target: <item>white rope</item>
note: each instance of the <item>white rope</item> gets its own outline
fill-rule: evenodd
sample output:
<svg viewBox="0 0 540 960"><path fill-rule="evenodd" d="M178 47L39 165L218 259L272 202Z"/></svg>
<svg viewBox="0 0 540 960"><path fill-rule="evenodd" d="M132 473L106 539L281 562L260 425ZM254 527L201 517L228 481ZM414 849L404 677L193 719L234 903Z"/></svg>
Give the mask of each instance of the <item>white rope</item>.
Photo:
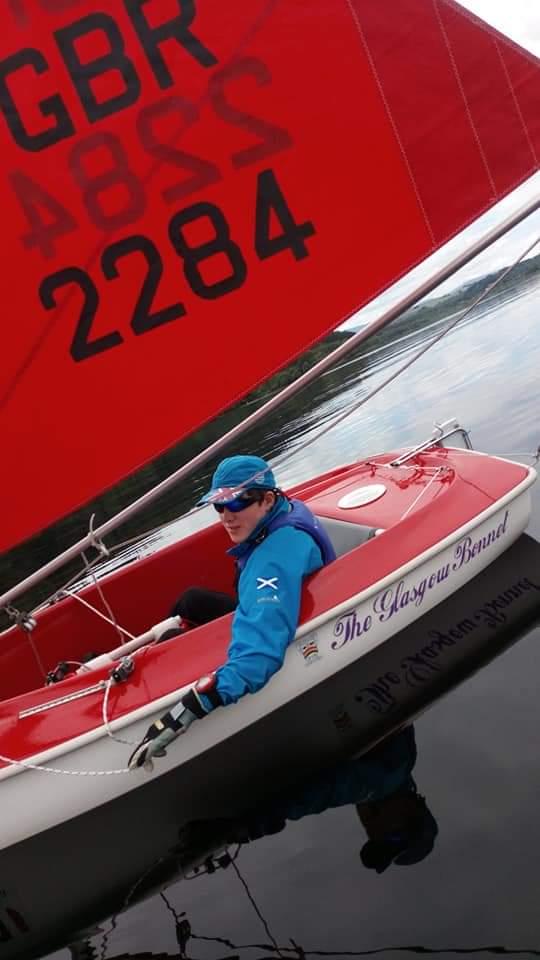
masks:
<svg viewBox="0 0 540 960"><path fill-rule="evenodd" d="M62 592L66 595L71 597L93 612L99 617L119 631L131 640L136 640L135 636L120 626L113 620L106 616L76 593L70 590L64 589Z"/></svg>
<svg viewBox="0 0 540 960"><path fill-rule="evenodd" d="M422 497L426 494L430 487L441 473L443 472L445 468L439 466L427 484L420 492L413 502L409 506L402 515L400 519L402 520L411 512Z"/></svg>
<svg viewBox="0 0 540 960"><path fill-rule="evenodd" d="M28 761L18 760L0 754L0 760L8 764L22 767L26 769L38 771L58 775L81 776L102 776L119 775L134 772L129 768L124 768L108 770L88 770L74 771L34 764ZM102 716L104 725L108 736L117 742L129 746L136 746L138 743L117 737L113 732L110 726L110 720L108 714L108 700L111 687L114 682L112 675L104 686L104 693L102 707Z"/></svg>
<svg viewBox="0 0 540 960"><path fill-rule="evenodd" d="M122 643L125 642L121 634L122 628L118 625L113 612L108 602L105 597L95 573L94 568L103 562L103 556L98 556L89 562L84 551L82 551L81 555L84 561L82 569L78 571L61 587L57 588L49 595L44 599L39 601L30 613L33 614L45 607L49 606L59 600L66 594L74 597L76 594L70 592L68 588L79 581L83 576L88 575L94 584L101 598L105 608L109 613L113 624L120 635ZM122 543L111 549L110 554L117 550L122 549ZM145 537L163 528L161 527L156 528L148 534L144 534ZM140 539L140 536L132 538L132 543Z"/></svg>
<svg viewBox="0 0 540 960"><path fill-rule="evenodd" d="M368 465L376 467L381 471L386 468L391 474L395 476L395 471L401 469L406 469L416 473L420 470L422 473L429 474L432 470L435 476L442 467L436 467L407 463L407 462L392 464L389 462L379 462L372 459L365 461ZM407 456L415 451L413 447L407 452Z"/></svg>
<svg viewBox="0 0 540 960"><path fill-rule="evenodd" d="M57 707L63 706L76 700L90 695L104 689L106 684L105 681L99 681L91 686L63 696L58 697L51 701L40 703L20 711L18 715L19 720L24 719Z"/></svg>
<svg viewBox="0 0 540 960"><path fill-rule="evenodd" d="M117 621L113 611L105 596L104 592L94 571L90 569L86 556L83 550L82 555L89 574L100 597L104 607L108 613L112 624L114 625L120 639L121 643L125 643L125 641L122 630ZM92 514L92 522L94 516Z"/></svg>
<svg viewBox="0 0 540 960"><path fill-rule="evenodd" d="M82 776L102 776L126 774L132 772L130 768L126 768L107 770L100 770L96 771L90 770L84 770L78 771L70 770L66 770L33 764L27 761L17 760L5 756L0 754L0 761L4 762L8 764L22 767L26 769L49 773L59 775Z"/></svg>
<svg viewBox="0 0 540 960"><path fill-rule="evenodd" d="M105 688L102 706L102 716L104 725L107 733L110 738L121 744L134 747L138 745L138 741L136 742L124 739L115 735L112 731L108 716L108 700L111 687L114 683L112 675L107 682Z"/></svg>
<svg viewBox="0 0 540 960"><path fill-rule="evenodd" d="M63 594L67 593L69 587L78 582L85 573L90 573L93 567L101 562L101 558L97 557L92 561L86 562L82 569L76 573L61 587L57 588L43 600L40 600L32 610L31 615L39 611L45 607L52 605L62 598ZM84 557L84 551L81 555Z"/></svg>
<svg viewBox="0 0 540 960"><path fill-rule="evenodd" d="M96 514L93 512L90 518L88 537L90 541L90 545L103 557L108 558L110 554L108 549L102 540L95 535L94 524Z"/></svg>

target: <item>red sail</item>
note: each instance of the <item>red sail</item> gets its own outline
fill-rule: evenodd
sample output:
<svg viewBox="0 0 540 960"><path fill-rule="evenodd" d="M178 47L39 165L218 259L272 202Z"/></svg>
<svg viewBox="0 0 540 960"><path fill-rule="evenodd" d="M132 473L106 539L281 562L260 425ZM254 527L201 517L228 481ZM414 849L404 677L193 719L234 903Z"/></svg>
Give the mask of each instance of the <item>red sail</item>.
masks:
<svg viewBox="0 0 540 960"><path fill-rule="evenodd" d="M0 548L6 550L91 498L213 417L337 325L540 168L540 63L450 0L312 0L104 0L97 12L94 0L5 0L0 47L2 258L2 360L0 374L0 426L3 449Z"/></svg>

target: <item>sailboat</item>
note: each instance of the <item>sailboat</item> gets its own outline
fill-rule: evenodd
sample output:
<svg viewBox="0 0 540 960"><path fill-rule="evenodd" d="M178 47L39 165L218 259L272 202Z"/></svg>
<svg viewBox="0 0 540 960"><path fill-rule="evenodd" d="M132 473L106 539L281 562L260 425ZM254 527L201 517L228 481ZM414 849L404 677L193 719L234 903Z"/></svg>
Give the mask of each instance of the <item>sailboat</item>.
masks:
<svg viewBox="0 0 540 960"><path fill-rule="evenodd" d="M219 868L228 849L233 854L237 825L249 836L251 823L266 819L265 811L276 806L300 809L294 798L304 794L305 787L355 763L351 756L367 750L410 724L413 719L528 634L540 618L540 585L537 578L540 544L524 533L506 552L452 596L370 653L343 677L335 676L326 683L323 697L315 690L307 692L293 724L276 743L267 742L268 724L236 739L238 750L225 753L223 744L159 782L144 777L144 789L134 789L124 799L98 806L1 852L0 859L6 889L0 917L5 932L2 947L7 956L37 957L70 941L89 938L97 923L105 933L113 921L101 922L112 914L116 916L197 871ZM338 704L334 714L343 748L338 760L320 720L325 702ZM432 647L435 637L445 641L435 658ZM85 777L78 785L79 794L93 787ZM256 736L264 737L265 751L257 749ZM303 754L297 747L303 740Z"/></svg>
<svg viewBox="0 0 540 960"><path fill-rule="evenodd" d="M391 22L376 0L237 0L233 7L210 0L153 13L134 3L95 5L11 0L0 43L0 109L2 113L3 297L11 318L0 376L0 426L9 461L2 471L3 510L0 549L6 554L194 431L355 313L540 169L539 61L450 0L397 0ZM367 748L365 721L343 709L343 699L362 672L365 659L491 564L518 539L528 522L534 468L473 451L460 424L449 420L412 448L380 453L312 479L286 492L309 505L332 538L338 558L306 584L299 628L283 668L263 691L207 718L149 774L127 772L127 757L150 723L226 657L230 616L158 644L171 598L192 582L230 591L223 529L216 524L30 612L19 603L25 591L92 546L104 549L106 535L230 442L228 434L132 505L15 585L6 584L0 603L14 621L1 635L0 788L4 803L0 835L2 874L16 876L6 957L30 956L46 938L47 918L61 892L71 925L91 922L97 908L94 866L71 896L78 833L98 811L107 827L91 863L115 849L118 825L136 809L146 828L121 851L123 876L170 841L171 821L216 813L206 765L211 752L221 770L259 769L274 744L301 765ZM539 206L538 194L333 354L334 362ZM36 890L49 887L49 870L39 860L54 840L63 863L39 910L34 909ZM234 372L223 366L223 345L234 349ZM281 393L281 400L306 383L306 376ZM280 402L275 397L241 427ZM31 856L31 871L16 867Z"/></svg>

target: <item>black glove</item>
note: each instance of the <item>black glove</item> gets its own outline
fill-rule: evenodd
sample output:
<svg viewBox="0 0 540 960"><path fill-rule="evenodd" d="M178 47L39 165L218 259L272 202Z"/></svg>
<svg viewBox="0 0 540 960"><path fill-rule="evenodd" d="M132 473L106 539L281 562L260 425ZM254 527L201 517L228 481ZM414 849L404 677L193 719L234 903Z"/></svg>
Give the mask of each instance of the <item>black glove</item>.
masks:
<svg viewBox="0 0 540 960"><path fill-rule="evenodd" d="M179 736L185 733L193 721L200 719L207 715L209 709L202 700L201 694L205 695L211 703L211 708L222 705L222 701L215 687L215 674L201 679L183 696L183 698L158 720L151 724L143 739L130 756L128 763L129 768L133 770L142 767L150 771L153 769L152 757L165 757L167 747Z"/></svg>

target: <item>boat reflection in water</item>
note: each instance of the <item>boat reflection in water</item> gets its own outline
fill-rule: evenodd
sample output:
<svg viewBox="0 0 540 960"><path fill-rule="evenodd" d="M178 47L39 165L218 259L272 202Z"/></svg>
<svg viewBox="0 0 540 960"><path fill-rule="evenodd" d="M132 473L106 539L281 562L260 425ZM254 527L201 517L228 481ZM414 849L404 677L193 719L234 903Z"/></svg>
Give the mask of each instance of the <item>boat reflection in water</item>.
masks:
<svg viewBox="0 0 540 960"><path fill-rule="evenodd" d="M285 829L288 822L319 814L330 808L354 804L363 828L359 830L360 859L365 867L382 874L391 864L411 865L423 860L432 851L439 828L424 798L419 793L412 775L417 756L414 728L410 725L385 740L360 757L350 759L276 796L271 804L256 806L237 818L193 821L181 828L178 845L148 871L133 888L132 898L141 899L152 889L167 885L180 874L200 875L230 868L236 862L242 847ZM109 927L105 926L96 948L87 938L72 944L70 949L73 960L97 960L98 956L108 956L106 949L108 939L117 922L116 916ZM185 949L192 934L190 923L184 913L178 914L162 892L163 899L174 916L176 934L180 952L175 956L186 957ZM151 955L124 954L125 959ZM156 958L170 959L172 955L156 954ZM360 836L365 834L363 845Z"/></svg>
<svg viewBox="0 0 540 960"><path fill-rule="evenodd" d="M187 790L192 812L186 816L185 795L169 806L177 811L176 823L167 825L168 843L156 844L140 825L162 813L151 783L144 791L147 802L146 811L137 802L123 807L114 832L115 844L100 848L98 857L89 855L97 837L103 834L103 816L110 832L113 811L101 807L86 816L84 826L62 824L62 844L55 843L54 830L41 839L31 858L36 867L35 892L29 896L28 858L16 857L17 847L5 855L2 872L5 902L1 951L2 958L37 957L81 938L77 931L86 930L191 874L235 864L231 844L248 842L283 829L286 823L337 805L356 804L360 820L358 844L364 867L379 872L423 860L436 845L437 822L417 789L412 774L416 756L412 720L425 709L526 634L540 616L540 544L524 534L507 552L447 601L362 658L362 670L337 675L323 692L329 728L342 739L342 758L329 766L322 748L316 764L318 741L306 743L305 768L287 763L287 730L280 741L267 744L268 775L254 777L248 754L215 764L210 756ZM65 866L75 845L87 867L76 885ZM56 863L54 874L47 870L47 885L40 882L40 864ZM309 692L298 709L316 710ZM32 919L39 907L45 923L37 924Z"/></svg>
<svg viewBox="0 0 540 960"><path fill-rule="evenodd" d="M354 803L359 817L358 849L364 867L377 873L418 863L435 851L439 826L430 808L435 798L422 798L422 783L416 784L413 774L417 754L412 719L528 633L540 618L540 544L524 534L508 552L450 599L370 655L362 679L333 710L345 743L352 735L360 710L362 727L369 730L368 749L303 777L283 764L279 775L259 786L252 781L246 789L248 770L236 798L239 812L231 814L230 791L224 802L225 816L191 820L179 826L178 843L170 850L156 853L156 858L118 897L110 912L116 911L113 926L120 922L117 914L160 890L173 914L179 939L191 935L187 917L174 911L163 890L183 878L230 868L238 870L236 859L246 844L255 845L260 838L283 831L292 821L318 814L327 809ZM71 950L77 958L82 947L81 942ZM111 928L105 923L101 937ZM181 889L174 894L181 900Z"/></svg>
<svg viewBox="0 0 540 960"><path fill-rule="evenodd" d="M359 853L364 866L382 873L390 864L409 865L424 859L433 849L438 827L424 797L420 795L412 775L417 755L413 725L392 735L363 755L343 762L274 798L272 803L254 808L237 819L193 822L182 828L178 850L179 859L187 864L200 860L201 852L211 848L251 842L283 830L288 822L299 820L305 816L320 814L327 809L354 804L367 838Z"/></svg>
<svg viewBox="0 0 540 960"><path fill-rule="evenodd" d="M354 804L366 838L360 850L360 858L365 867L382 874L392 863L402 866L420 862L432 851L439 828L424 798L420 795L412 775L417 756L414 728L410 724L360 757L352 758L277 796L271 804L254 808L240 818L192 822L181 828L179 844L147 874L134 894L141 898L143 889L163 883L165 871L179 872L211 873L235 865L242 846L283 830L289 821L296 821L306 816L317 815L330 808ZM87 939L71 945L72 960L97 960L98 956L106 956L107 939L117 923L115 917L112 926L103 931L101 944L94 948ZM180 957L186 957L185 949L192 934L189 918L175 911L166 896L161 894L174 917ZM155 954L156 958L165 958L165 954Z"/></svg>

